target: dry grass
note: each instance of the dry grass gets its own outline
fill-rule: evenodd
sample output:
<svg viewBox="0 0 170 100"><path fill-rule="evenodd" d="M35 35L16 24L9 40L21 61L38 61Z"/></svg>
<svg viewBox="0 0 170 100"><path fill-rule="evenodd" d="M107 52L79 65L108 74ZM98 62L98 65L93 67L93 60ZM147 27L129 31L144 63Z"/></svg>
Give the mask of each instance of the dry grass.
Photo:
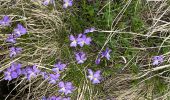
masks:
<svg viewBox="0 0 170 100"><path fill-rule="evenodd" d="M47 71L52 69L50 68L54 65L50 64L56 61L56 59L61 59L61 53L62 49L61 38L63 35L65 31L65 26L63 22L62 23L63 14L60 10L53 8L54 5L49 5L52 7L44 6L40 3L36 3L29 1L25 0L9 1L4 0L4 1L0 0L0 6L1 10L0 13L9 15L12 20L12 28L13 26L14 28L17 23L22 23L27 29L28 30L27 35L21 37L21 38L17 39L17 43L14 45L23 49L22 53L15 58L13 59L9 59L8 54L8 49L11 45L10 44L6 44L5 41L1 44L4 48L3 52L2 50L0 55L6 55L3 60L0 61L1 65L1 70L5 69L5 68L9 67L12 62L19 62L23 64L23 67L29 65L31 65L36 64L39 68L43 70L46 69ZM19 93L12 98L11 100L15 100L19 98L21 100L30 100L31 97L32 99L33 100L37 100L41 98L44 94L54 94L58 90L54 90L54 86L47 85L47 80L43 81L41 77L35 79L30 82L27 82L25 78L21 79L20 77L17 81L19 80L22 82L15 86ZM2 33L1 36L4 40L6 39L7 35ZM8 99L8 97L5 98ZM62 5L57 5L60 6ZM9 31L8 34L10 33Z"/></svg>

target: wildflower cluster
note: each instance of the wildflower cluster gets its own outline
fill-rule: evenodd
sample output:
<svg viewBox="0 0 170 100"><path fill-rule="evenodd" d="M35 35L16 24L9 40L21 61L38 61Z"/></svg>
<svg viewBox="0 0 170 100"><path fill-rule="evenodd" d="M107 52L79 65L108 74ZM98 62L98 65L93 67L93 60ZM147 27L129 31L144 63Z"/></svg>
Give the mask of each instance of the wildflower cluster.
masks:
<svg viewBox="0 0 170 100"><path fill-rule="evenodd" d="M88 46L90 45L92 41L91 37L87 37L87 33L90 33L95 31L95 28L88 28L90 29L85 29L82 35L82 33L81 33L76 36L70 35L69 40L70 38L71 44L70 42L70 47L77 47L79 45L81 47L85 46L83 45L88 45ZM87 76L93 84L97 84L100 83L101 79L101 71L99 70L95 72L94 72L90 69L88 69L88 73L89 75ZM77 62L77 64L82 64L87 60L86 53L82 52L84 51L80 51L75 53L75 58ZM108 54L112 51L111 50L107 48L105 52L104 50L101 54L101 56L102 57L98 58L98 62L97 64L101 63L100 62L100 59L105 57L106 59L110 60L110 54Z"/></svg>
<svg viewBox="0 0 170 100"><path fill-rule="evenodd" d="M7 37L6 41L12 43L16 43L16 39L27 33L27 32L26 28L21 25L22 24L17 24L17 26L14 30L12 34L11 34Z"/></svg>
<svg viewBox="0 0 170 100"><path fill-rule="evenodd" d="M17 24L17 26L13 31L11 34L9 34L6 40L6 42L8 42L14 44L16 43L16 39L27 33L27 32L26 28L21 25L22 24ZM22 49L23 48L15 47L10 47L9 49L10 53L9 55L12 59L12 57L16 57L17 54L21 53ZM3 26L10 26L11 18L10 20L9 16L4 16L0 21L0 25Z"/></svg>
<svg viewBox="0 0 170 100"><path fill-rule="evenodd" d="M5 70L4 71L4 80L6 80L11 81L11 80L19 77L20 76L25 76L25 78L29 81L30 81L34 78L35 78L40 75L44 78L42 79L48 80L48 83L51 84L55 85L58 84L59 89L59 93L67 95L72 93L75 89L71 82L66 82L60 81L60 74L62 70L63 72L65 68L66 69L67 64L65 64L60 61L56 63L52 69L52 72L49 73L41 71L36 65L31 65L24 67L24 66L22 67L20 63L16 63L16 62L11 64L10 67ZM16 41L17 43L16 39L21 37L23 35L27 33L27 32L26 28L21 25L22 24L17 24L17 25L16 29L15 27L12 33L7 37L6 42L9 42L13 44L11 45L15 45ZM9 48L9 54L10 58L14 58L15 57L22 52L22 48L13 46ZM4 28L4 26L9 26L11 21L9 17L7 16L3 16L5 17L1 20L1 24ZM69 98L62 98L62 100L69 100ZM50 100L52 100L51 98Z"/></svg>
<svg viewBox="0 0 170 100"><path fill-rule="evenodd" d="M9 68L7 68L4 72L4 80L6 80L10 81L13 79L17 78L22 75L26 77L27 80L31 81L31 79L35 78L39 75L40 75L44 78L42 79L48 80L48 83L51 84L55 85L57 84L59 89L58 92L67 96L68 95L72 93L75 89L71 82L64 82L60 80L61 75L60 73L66 69L66 67L68 66L60 61L56 63L52 69L52 71L51 73L43 72L39 69L38 69L36 65L29 66L25 67L22 68L21 64L19 63L12 63ZM92 42L92 38L87 36L88 34L93 32L96 31L94 27L86 29L81 33L76 36L71 34L69 37L70 42L70 47L76 47L80 46L81 48L85 46L85 45L90 46L91 42ZM13 45L17 42L17 38L19 38L27 33L27 29L22 25L21 24L17 24L12 33L7 36L6 42L12 43ZM98 84L100 83L102 79L101 72L100 70L94 71L91 69L87 69L88 74L87 77L92 83L93 84ZM103 59L110 60L110 54L112 50L108 48L105 49L107 50L104 50L100 53L95 61L95 64L100 64L102 58ZM77 51L79 52L75 52L75 58L77 62L77 64L84 64L87 59L87 55L86 53L82 51ZM22 52L22 48L13 46L9 48L10 55L9 53L10 58L16 57L16 56ZM9 17L10 16L4 16L0 21L0 25L4 27L9 26L10 26L11 20ZM163 61L163 56L155 56L152 58L153 62L152 64L155 65L161 64ZM47 97L49 98L43 97L42 100L70 100L70 98L62 98L61 96L55 97L57 96ZM68 8L66 7L72 6L73 2L72 0L63 0L63 8ZM44 0L42 4L46 6L50 4L54 4L55 1L53 0Z"/></svg>
<svg viewBox="0 0 170 100"><path fill-rule="evenodd" d="M22 74L24 74L27 79L30 80L32 79L30 78L34 78L38 76L37 75L41 72L40 71L36 66L37 65L32 65L34 66L28 66L24 69L22 70Z"/></svg>
<svg viewBox="0 0 170 100"><path fill-rule="evenodd" d="M63 8L67 8L73 5L73 0L63 0ZM42 5L47 6L51 4L55 4L55 0L43 0L42 3ZM35 2L36 2L36 0L32 1Z"/></svg>
<svg viewBox="0 0 170 100"><path fill-rule="evenodd" d="M70 97L67 97L63 98L60 96L53 96L49 97L48 98L46 97L42 97L42 99L40 100L71 100Z"/></svg>
<svg viewBox="0 0 170 100"><path fill-rule="evenodd" d="M31 66L24 68L23 69L20 63L12 63L11 66L4 71L4 79L10 81L13 79L14 79L20 76L21 75L25 75L25 77L29 80L31 80L31 78L36 77L40 71L40 69L39 71L35 65L33 66Z"/></svg>
<svg viewBox="0 0 170 100"><path fill-rule="evenodd" d="M16 78L20 76L18 75L21 75L22 71L21 73L21 64L19 63L12 63L11 66L4 71L4 79L7 80L11 81L11 80Z"/></svg>
<svg viewBox="0 0 170 100"><path fill-rule="evenodd" d="M62 93L66 95L71 94L75 89L71 82L65 82L61 81L59 82L60 75L59 71L63 71L66 66L66 64L62 64L61 62L57 62L59 63L55 64L53 69L55 68L54 72L56 73L52 74L49 74L38 69L36 65L24 67L22 68L21 64L19 63L12 63L11 66L4 71L4 79L10 81L13 79L14 79L20 76L21 75L25 76L28 81L29 79L29 81L34 78L35 78L39 75L41 75L43 78L48 80L49 81L49 85L50 84L56 85L54 84L58 83L59 90L57 91L60 93ZM58 70L55 69L58 68Z"/></svg>
<svg viewBox="0 0 170 100"><path fill-rule="evenodd" d="M44 97L43 96L42 100L70 100L69 94L74 93L72 92L76 89L75 88L72 83L73 82L65 82L60 79L61 75L61 71L62 72L66 69L67 69L68 64L63 63L60 61L55 64L54 65L51 71L51 72L42 71L39 69L37 65L22 66L22 65L23 64L14 62L5 70L4 71L4 80L6 80L10 81L13 79L15 79L21 76L23 76L29 81L30 81L40 75L45 81L46 79L48 83L52 85L57 85L58 87L58 91L60 94L64 94L65 97L58 96ZM5 41L12 44L12 48L10 45L9 52L9 57L12 58L16 57L19 53L20 55L22 51L22 48L18 47L15 46L17 42L17 39L20 38L27 33L27 29L21 24L17 24L17 25L13 30L8 36ZM81 49L85 46L90 46L92 39L91 37L88 37L88 33L91 33L96 31L97 30L93 27L91 28L85 29L83 32L77 35L75 35L71 34L69 37L70 43L70 47L77 48L75 47L80 47ZM91 84L100 84L102 79L101 70L93 71L94 70L88 68L87 70L88 74L86 77L93 83ZM96 65L101 64L99 63L103 60L102 59L110 60L111 58L110 54L112 50L107 47L107 48L99 53L96 60L94 61ZM78 51L74 53L77 64L82 64L89 59L87 57L87 53L82 51L81 51ZM0 26L5 27L10 26L11 24L11 20L9 16L4 16L0 21ZM158 65L162 63L163 63L163 57L162 55L160 56L154 56L152 59L153 61L152 65ZM63 0L63 8L67 8L71 6L73 6L73 0ZM55 2L55 0L43 0L42 4L46 6L50 4L54 4Z"/></svg>
<svg viewBox="0 0 170 100"><path fill-rule="evenodd" d="M90 37L88 37L84 34L79 34L77 37L72 35L70 35L70 39L71 43L70 46L73 47L77 47L78 44L81 48L82 47L86 44L86 45L90 45L91 41L92 41Z"/></svg>

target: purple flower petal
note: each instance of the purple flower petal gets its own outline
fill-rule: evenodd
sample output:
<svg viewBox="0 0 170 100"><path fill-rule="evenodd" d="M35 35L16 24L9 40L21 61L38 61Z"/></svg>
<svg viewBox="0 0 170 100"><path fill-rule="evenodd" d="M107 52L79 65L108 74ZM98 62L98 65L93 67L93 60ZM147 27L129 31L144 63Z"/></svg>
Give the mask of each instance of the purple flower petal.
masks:
<svg viewBox="0 0 170 100"><path fill-rule="evenodd" d="M100 62L101 58L99 57L98 57L95 62L95 64L98 64L96 65L100 64Z"/></svg>
<svg viewBox="0 0 170 100"><path fill-rule="evenodd" d="M72 92L74 89L74 88L71 82L66 82L65 84L62 80L60 83L59 81L59 85L58 83L60 90L59 91L60 93L64 93L66 95L72 93Z"/></svg>
<svg viewBox="0 0 170 100"><path fill-rule="evenodd" d="M63 8L66 8L73 5L73 1L71 0L62 0L64 1Z"/></svg>
<svg viewBox="0 0 170 100"><path fill-rule="evenodd" d="M8 36L6 40L7 41L5 42L16 43L16 39L13 34L12 34Z"/></svg>
<svg viewBox="0 0 170 100"><path fill-rule="evenodd" d="M86 55L84 52L79 52L75 54L76 58L78 64L82 64L83 63L87 60Z"/></svg>
<svg viewBox="0 0 170 100"><path fill-rule="evenodd" d="M106 50L102 52L101 57L103 58L104 57L108 60L110 60L110 54L111 50L108 48L106 48Z"/></svg>
<svg viewBox="0 0 170 100"><path fill-rule="evenodd" d="M102 72L99 70L95 72L94 72L90 69L88 69L88 71L89 75L87 76L90 80L90 82L91 80L93 84L97 84L100 83L101 77L100 73Z"/></svg>
<svg viewBox="0 0 170 100"><path fill-rule="evenodd" d="M84 34L91 33L89 32L94 32L95 30L95 28L93 26L92 28L86 29L84 30Z"/></svg>
<svg viewBox="0 0 170 100"><path fill-rule="evenodd" d="M11 21L9 17L8 16L4 16L3 19L0 20L0 25L5 26L9 26Z"/></svg>
<svg viewBox="0 0 170 100"><path fill-rule="evenodd" d="M78 41L77 45L78 43L82 48L86 43L86 45L90 45L91 41L91 38L90 37L86 37L86 35L83 35L77 39L77 43Z"/></svg>
<svg viewBox="0 0 170 100"><path fill-rule="evenodd" d="M153 62L152 65L157 65L162 63L163 61L163 56L161 55L159 56L155 56L152 58Z"/></svg>
<svg viewBox="0 0 170 100"><path fill-rule="evenodd" d="M27 33L26 27L25 29L21 24L17 24L17 26L14 30L14 33L12 34L15 34L16 38L21 37L19 36L23 35Z"/></svg>
<svg viewBox="0 0 170 100"><path fill-rule="evenodd" d="M77 39L72 35L70 35L69 39L70 37L70 41L72 41L70 45L70 47L76 47L77 45Z"/></svg>
<svg viewBox="0 0 170 100"><path fill-rule="evenodd" d="M21 53L22 49L21 48L11 47L10 49L9 47L10 53L10 57L14 57L18 54Z"/></svg>
<svg viewBox="0 0 170 100"><path fill-rule="evenodd" d="M60 74L58 73L56 74L50 74L49 77L50 75L49 83L52 84L56 84L56 81L58 81L60 76Z"/></svg>

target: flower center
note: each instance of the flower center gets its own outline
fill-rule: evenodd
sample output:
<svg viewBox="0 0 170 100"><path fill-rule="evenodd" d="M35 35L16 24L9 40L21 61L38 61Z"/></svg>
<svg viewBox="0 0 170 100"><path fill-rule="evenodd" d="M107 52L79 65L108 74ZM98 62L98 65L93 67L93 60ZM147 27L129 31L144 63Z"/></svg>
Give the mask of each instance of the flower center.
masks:
<svg viewBox="0 0 170 100"><path fill-rule="evenodd" d="M76 39L75 41L74 39L73 43L77 43Z"/></svg>
<svg viewBox="0 0 170 100"><path fill-rule="evenodd" d="M66 90L64 86L63 88L60 89L63 91L65 91Z"/></svg>
<svg viewBox="0 0 170 100"><path fill-rule="evenodd" d="M96 78L94 78L94 80L99 80Z"/></svg>
<svg viewBox="0 0 170 100"><path fill-rule="evenodd" d="M93 78L93 75L90 75L89 78Z"/></svg>

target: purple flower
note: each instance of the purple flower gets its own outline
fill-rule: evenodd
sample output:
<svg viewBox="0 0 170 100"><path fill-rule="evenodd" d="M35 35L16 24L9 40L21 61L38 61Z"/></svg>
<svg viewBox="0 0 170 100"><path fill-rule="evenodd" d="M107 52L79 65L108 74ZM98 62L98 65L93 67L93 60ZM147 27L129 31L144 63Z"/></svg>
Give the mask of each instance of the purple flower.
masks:
<svg viewBox="0 0 170 100"><path fill-rule="evenodd" d="M99 56L95 61L95 64L99 65L98 64L100 63L101 59Z"/></svg>
<svg viewBox="0 0 170 100"><path fill-rule="evenodd" d="M79 52L75 54L76 58L78 64L84 63L84 60L85 62L87 58L85 53L83 52Z"/></svg>
<svg viewBox="0 0 170 100"><path fill-rule="evenodd" d="M101 57L104 58L102 57L106 57L107 60L110 60L110 54L108 54L112 51L108 48L106 48L106 50L101 53Z"/></svg>
<svg viewBox="0 0 170 100"><path fill-rule="evenodd" d="M47 99L44 95L41 100L47 100Z"/></svg>
<svg viewBox="0 0 170 100"><path fill-rule="evenodd" d="M49 97L47 100L63 100L62 97L58 96L59 97L54 96Z"/></svg>
<svg viewBox="0 0 170 100"><path fill-rule="evenodd" d="M152 65L157 65L162 63L163 61L163 55L159 55L161 56L155 56L152 58L153 62Z"/></svg>
<svg viewBox="0 0 170 100"><path fill-rule="evenodd" d="M60 62L57 62L59 63L55 64L53 69L52 70L57 73L60 71L64 70L66 66L67 65Z"/></svg>
<svg viewBox="0 0 170 100"><path fill-rule="evenodd" d="M14 57L18 54L21 53L22 49L20 48L15 47L11 47L10 49L9 47L10 53L10 57Z"/></svg>
<svg viewBox="0 0 170 100"><path fill-rule="evenodd" d="M20 75L21 75L21 64L19 63L12 63L10 67L6 69L8 70L4 71L4 78L5 80L9 80L9 81L16 78Z"/></svg>
<svg viewBox="0 0 170 100"><path fill-rule="evenodd" d="M91 80L93 84L97 84L100 83L101 77L100 73L102 72L99 70L95 72L94 72L90 69L88 69L88 71L89 75L87 76L90 80L90 82Z"/></svg>
<svg viewBox="0 0 170 100"><path fill-rule="evenodd" d="M63 8L67 8L68 6L72 6L73 5L73 1L71 0L62 0L64 1Z"/></svg>
<svg viewBox="0 0 170 100"><path fill-rule="evenodd" d="M54 0L44 0L43 5L48 6L46 5L53 4L54 4Z"/></svg>
<svg viewBox="0 0 170 100"><path fill-rule="evenodd" d="M55 100L63 100L62 97L58 96L58 98L57 96Z"/></svg>
<svg viewBox="0 0 170 100"><path fill-rule="evenodd" d="M64 93L66 95L72 93L72 92L74 89L74 88L71 82L66 82L65 84L62 80L60 83L59 81L59 85L58 83L60 90L59 91L60 93Z"/></svg>
<svg viewBox="0 0 170 100"><path fill-rule="evenodd" d="M50 74L49 77L50 75L49 83L52 84L56 84L56 81L58 81L60 76L60 74L58 73L56 74Z"/></svg>
<svg viewBox="0 0 170 100"><path fill-rule="evenodd" d="M37 77L37 76L40 72L40 70L35 66L37 65L33 65L33 66L30 67L30 66L26 68L23 70L22 69L22 74L24 74L28 80L31 80L33 78Z"/></svg>
<svg viewBox="0 0 170 100"><path fill-rule="evenodd" d="M43 79L47 79L48 78L48 74L45 72L40 72L40 75L42 75Z"/></svg>
<svg viewBox="0 0 170 100"><path fill-rule="evenodd" d="M61 99L63 100L71 100L71 98L69 97L65 98Z"/></svg>
<svg viewBox="0 0 170 100"><path fill-rule="evenodd" d="M11 34L7 37L6 42L15 43L16 43L16 39L13 34Z"/></svg>
<svg viewBox="0 0 170 100"><path fill-rule="evenodd" d="M84 34L91 33L89 32L94 32L95 30L95 28L91 27L93 28L86 29L84 30Z"/></svg>
<svg viewBox="0 0 170 100"><path fill-rule="evenodd" d="M76 47L77 45L77 38L72 35L70 35L69 39L70 37L70 41L72 41L70 45L70 47Z"/></svg>
<svg viewBox="0 0 170 100"><path fill-rule="evenodd" d="M56 98L57 97L53 96L48 99L50 100L56 100Z"/></svg>
<svg viewBox="0 0 170 100"><path fill-rule="evenodd" d="M77 39L77 43L78 41L77 45L78 44L82 47L85 45L83 44L90 45L91 40L92 41L90 37L86 37L86 35L83 35Z"/></svg>
<svg viewBox="0 0 170 100"><path fill-rule="evenodd" d="M0 25L5 26L9 26L11 21L9 17L8 16L4 16L3 19L0 20Z"/></svg>
<svg viewBox="0 0 170 100"><path fill-rule="evenodd" d="M52 96L47 98L44 96L43 95L42 100L71 100L70 97L64 98L63 98L60 96Z"/></svg>
<svg viewBox="0 0 170 100"><path fill-rule="evenodd" d="M20 37L22 35L26 34L27 31L26 28L24 28L20 23L19 25L18 23L17 28L14 29L14 33L16 37Z"/></svg>
<svg viewBox="0 0 170 100"><path fill-rule="evenodd" d="M13 76L14 78L16 73L13 73L12 75L12 71L9 69L6 70L8 71L4 71L4 80L9 80L10 82L13 78Z"/></svg>
<svg viewBox="0 0 170 100"><path fill-rule="evenodd" d="M17 74L20 75L22 74L21 69L22 65L19 63L12 63L11 65L11 69L12 71L16 71Z"/></svg>

